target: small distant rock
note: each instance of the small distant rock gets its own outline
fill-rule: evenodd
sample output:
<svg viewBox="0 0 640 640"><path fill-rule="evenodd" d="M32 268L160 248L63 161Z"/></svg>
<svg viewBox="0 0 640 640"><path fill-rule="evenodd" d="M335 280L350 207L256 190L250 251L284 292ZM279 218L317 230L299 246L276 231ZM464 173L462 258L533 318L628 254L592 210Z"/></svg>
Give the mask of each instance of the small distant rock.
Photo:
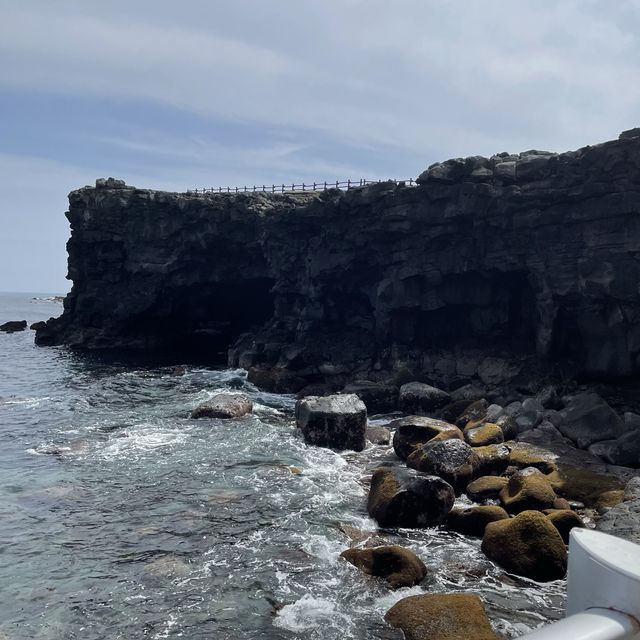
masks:
<svg viewBox="0 0 640 640"><path fill-rule="evenodd" d="M386 545L363 549L353 548L344 551L340 556L367 574L384 578L392 588L410 587L420 583L426 577L427 569L423 562L411 551L397 545Z"/></svg>
<svg viewBox="0 0 640 640"><path fill-rule="evenodd" d="M401 386L399 396L399 406L400 410L406 413L420 414L433 412L448 404L451 400L450 395L446 392L430 385L418 382L411 382Z"/></svg>
<svg viewBox="0 0 640 640"><path fill-rule="evenodd" d="M29 328L32 330L37 331L41 330L45 328L46 328L46 322L44 321L37 321L39 322L32 323Z"/></svg>
<svg viewBox="0 0 640 640"><path fill-rule="evenodd" d="M367 426L365 433L366 439L373 444L378 445L388 445L391 440L391 433L388 428L377 426Z"/></svg>
<svg viewBox="0 0 640 640"><path fill-rule="evenodd" d="M27 323L26 319L21 321L10 321L0 325L0 331L8 333L23 331L27 328Z"/></svg>
<svg viewBox="0 0 640 640"><path fill-rule="evenodd" d="M252 412L253 408L253 403L245 396L237 394L220 393L215 395L209 400L196 407L191 414L191 418L214 418L225 419L242 417Z"/></svg>
<svg viewBox="0 0 640 640"><path fill-rule="evenodd" d="M295 411L297 425L304 435L305 442L313 445L332 448L338 450L348 450L362 451L366 445L367 410L363 402L354 394L324 396L310 396L297 401Z"/></svg>
<svg viewBox="0 0 640 640"><path fill-rule="evenodd" d="M453 594L427 594L411 596L398 601L385 615L385 620L392 626L402 630L406 640L456 640L460 639L487 640L499 640L499 636L493 630L480 600L476 595L468 593L457 593Z"/></svg>

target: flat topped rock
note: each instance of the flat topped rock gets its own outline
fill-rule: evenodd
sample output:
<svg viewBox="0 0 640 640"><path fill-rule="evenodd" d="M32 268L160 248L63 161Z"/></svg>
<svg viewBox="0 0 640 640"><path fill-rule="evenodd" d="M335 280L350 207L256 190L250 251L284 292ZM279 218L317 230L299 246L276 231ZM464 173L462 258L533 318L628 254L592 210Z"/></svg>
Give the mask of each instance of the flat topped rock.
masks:
<svg viewBox="0 0 640 640"><path fill-rule="evenodd" d="M23 320L21 321L10 321L0 325L0 331L8 333L16 332L25 330L27 326L27 321Z"/></svg>
<svg viewBox="0 0 640 640"><path fill-rule="evenodd" d="M328 396L310 396L297 401L295 411L297 427L302 431L305 441L309 444L342 450L347 449L358 451L363 450L366 445L367 411L365 405L356 394L340 394Z"/></svg>
<svg viewBox="0 0 640 640"><path fill-rule="evenodd" d="M238 394L221 393L215 395L209 400L196 407L191 414L191 418L216 418L225 419L241 417L250 413L253 409L253 403L245 396Z"/></svg>

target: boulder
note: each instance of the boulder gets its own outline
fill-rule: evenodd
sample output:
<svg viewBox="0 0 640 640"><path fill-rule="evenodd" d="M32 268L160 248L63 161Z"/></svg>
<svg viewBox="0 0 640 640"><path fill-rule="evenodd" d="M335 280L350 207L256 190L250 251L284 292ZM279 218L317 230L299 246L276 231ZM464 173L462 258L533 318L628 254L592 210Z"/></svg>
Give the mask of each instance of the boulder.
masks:
<svg viewBox="0 0 640 640"><path fill-rule="evenodd" d="M492 444L480 447L474 447L474 451L478 457L478 466L476 475L481 475L490 476L503 474L507 469L510 463L510 450L505 444Z"/></svg>
<svg viewBox="0 0 640 640"><path fill-rule="evenodd" d="M392 467L380 467L373 472L367 506L368 513L383 527L419 527L432 526L443 523L455 500L454 490L447 482L436 476L424 474L411 469Z"/></svg>
<svg viewBox="0 0 640 640"><path fill-rule="evenodd" d="M560 412L562 420L558 427L561 433L575 442L578 447L585 449L595 442L616 439L624 433L626 428L623 420L604 400L594 393L584 393L565 398L565 407Z"/></svg>
<svg viewBox="0 0 640 640"><path fill-rule="evenodd" d="M192 411L191 418L217 418L224 419L241 417L252 412L253 408L253 403L245 395L226 393L220 393L215 395L209 400L201 404Z"/></svg>
<svg viewBox="0 0 640 640"><path fill-rule="evenodd" d="M466 488L466 492L469 498L476 502L482 502L489 500L497 499L501 491L508 483L508 479L500 476L482 476L469 483Z"/></svg>
<svg viewBox="0 0 640 640"><path fill-rule="evenodd" d="M497 404L490 404L487 409L484 418L485 421L490 422L496 423L496 422L503 414L504 409L501 405Z"/></svg>
<svg viewBox="0 0 640 640"><path fill-rule="evenodd" d="M393 444L394 450L401 459L405 459L418 447L435 439L441 440L450 439L464 439L463 434L456 426L433 418L418 416L410 416L392 421L387 426L390 430L394 430Z"/></svg>
<svg viewBox="0 0 640 640"><path fill-rule="evenodd" d="M481 547L487 557L509 572L541 582L545 582L560 579L566 575L567 561L567 552L565 544L559 532L546 515L537 511L524 511L513 518L489 523L486 527Z"/></svg>
<svg viewBox="0 0 640 640"><path fill-rule="evenodd" d="M449 403L451 399L448 393L430 385L418 382L411 382L401 386L399 394L399 406L400 410L406 413L419 414L426 414L434 412Z"/></svg>
<svg viewBox="0 0 640 640"><path fill-rule="evenodd" d="M615 439L597 442L589 446L588 451L604 460L609 464L634 467L640 467L640 429L634 429L627 432Z"/></svg>
<svg viewBox="0 0 640 640"><path fill-rule="evenodd" d="M537 469L532 467L518 471L510 477L506 486L501 490L499 497L505 509L510 513L518 513L529 510L540 510L552 508L556 495L548 479Z"/></svg>
<svg viewBox="0 0 640 640"><path fill-rule="evenodd" d="M624 490L618 489L620 490L611 490L600 493L594 506L600 514L604 513L611 508L616 506L624 500Z"/></svg>
<svg viewBox="0 0 640 640"><path fill-rule="evenodd" d="M386 385L369 381L357 381L344 387L343 392L344 393L357 395L364 403L369 414L382 413L388 413L396 410L398 405L398 388L392 385Z"/></svg>
<svg viewBox="0 0 640 640"><path fill-rule="evenodd" d="M32 323L29 328L32 330L37 331L41 330L46 328L46 322L44 321L37 321L39 322Z"/></svg>
<svg viewBox="0 0 640 640"><path fill-rule="evenodd" d="M640 545L640 477L636 476L629 481L624 490L624 497L623 501L611 508L601 516L596 525L597 529L602 531L628 540Z"/></svg>
<svg viewBox="0 0 640 640"><path fill-rule="evenodd" d="M360 451L364 449L366 445L367 412L364 403L354 394L323 396L310 396L297 401L295 407L295 413L297 426L302 432L306 443L318 446L328 447L338 450L351 450Z"/></svg>
<svg viewBox="0 0 640 640"><path fill-rule="evenodd" d="M478 465L478 457L467 443L457 439L451 439L442 441L428 443L416 449L407 459L407 466L414 469L439 476L451 485L457 492L461 492L471 480L476 472Z"/></svg>
<svg viewBox="0 0 640 640"><path fill-rule="evenodd" d="M473 506L465 508L455 508L450 511L447 518L446 525L451 530L466 535L480 537L484 535L485 528L488 523L509 518L509 514L500 506L488 505L484 506Z"/></svg>
<svg viewBox="0 0 640 640"><path fill-rule="evenodd" d="M366 440L373 444L378 445L388 445L391 440L391 432L387 428L379 426L367 426L365 433Z"/></svg>
<svg viewBox="0 0 640 640"><path fill-rule="evenodd" d="M580 516L570 509L546 509L543 512L550 520L560 534L565 544L569 545L569 536L571 529L576 527L581 528L585 526Z"/></svg>
<svg viewBox="0 0 640 640"><path fill-rule="evenodd" d="M307 382L304 378L297 376L289 370L275 367L268 369L262 369L255 367L250 367L247 376L247 381L259 388L266 391L276 393L296 393L306 386Z"/></svg>
<svg viewBox="0 0 640 640"><path fill-rule="evenodd" d="M502 429L505 441L513 439L518 435L518 425L515 419L510 416L505 414L498 417L495 422L498 426Z"/></svg>
<svg viewBox="0 0 640 640"><path fill-rule="evenodd" d="M556 455L526 442L508 442L507 445L510 451L510 457L509 464L520 469L531 467L536 468L546 474L550 473L556 469Z"/></svg>
<svg viewBox="0 0 640 640"><path fill-rule="evenodd" d="M420 583L426 577L427 569L423 562L411 551L397 545L385 545L365 549L353 548L344 551L340 556L365 573L385 579L392 588L410 587Z"/></svg>
<svg viewBox="0 0 640 640"><path fill-rule="evenodd" d="M562 464L558 466L556 470L546 475L547 479L558 495L569 500L576 500L588 507L597 507L600 496L608 492L623 489L623 484L619 479L612 475L599 473L580 467Z"/></svg>
<svg viewBox="0 0 640 640"><path fill-rule="evenodd" d="M464 432L465 439L471 446L478 447L493 444L498 444L504 442L504 435L502 430L498 425L491 423L484 423L479 426L465 429Z"/></svg>
<svg viewBox="0 0 640 640"><path fill-rule="evenodd" d="M466 427L470 423L479 424L485 418L488 407L488 402L483 398L472 403L460 414L456 420L456 425L462 428Z"/></svg>
<svg viewBox="0 0 640 640"><path fill-rule="evenodd" d="M26 319L21 321L9 321L1 325L0 326L0 331L2 332L11 333L15 332L24 331L27 327L27 323Z"/></svg>
<svg viewBox="0 0 640 640"><path fill-rule="evenodd" d="M472 402L470 399L460 399L452 402L446 405L441 411L441 418L447 422L455 423L458 418Z"/></svg>
<svg viewBox="0 0 640 640"><path fill-rule="evenodd" d="M410 596L399 601L386 613L385 619L391 626L401 629L406 640L500 640L492 628L481 601L476 595L468 593L455 593L453 594L426 594Z"/></svg>

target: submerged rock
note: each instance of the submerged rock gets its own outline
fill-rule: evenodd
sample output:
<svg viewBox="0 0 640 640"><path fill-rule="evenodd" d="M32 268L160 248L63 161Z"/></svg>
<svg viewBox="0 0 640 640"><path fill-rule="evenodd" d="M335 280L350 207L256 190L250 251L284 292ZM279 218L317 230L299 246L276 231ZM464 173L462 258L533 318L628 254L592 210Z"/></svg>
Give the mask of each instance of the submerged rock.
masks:
<svg viewBox="0 0 640 640"><path fill-rule="evenodd" d="M435 440L464 439L462 432L455 425L433 418L418 416L410 416L389 422L388 428L394 430L393 445L395 453L402 459L406 459L415 449L422 445Z"/></svg>
<svg viewBox="0 0 640 640"><path fill-rule="evenodd" d="M214 418L225 419L242 417L252 412L253 408L253 403L245 396L238 394L221 393L215 395L209 400L203 403L194 409L191 414L191 418Z"/></svg>
<svg viewBox="0 0 640 640"><path fill-rule="evenodd" d="M309 444L332 448L338 450L349 450L362 451L366 445L367 411L363 402L354 394L323 396L310 396L297 401L295 411L297 426L302 431L305 441Z"/></svg>
<svg viewBox="0 0 640 640"><path fill-rule="evenodd" d="M344 551L340 556L361 570L365 573L385 579L392 588L410 587L419 583L426 577L427 569L423 562L411 551L397 545L386 545L362 549L354 548Z"/></svg>
<svg viewBox="0 0 640 640"><path fill-rule="evenodd" d="M476 595L468 593L456 593L454 594L428 594L412 596L399 600L385 615L385 620L391 625L402 630L407 640L500 640L492 628L481 601Z"/></svg>
<svg viewBox="0 0 640 640"><path fill-rule="evenodd" d="M27 323L26 319L21 321L10 321L0 325L0 331L8 333L23 331L27 328Z"/></svg>
<svg viewBox="0 0 640 640"><path fill-rule="evenodd" d="M401 386L399 394L399 407L403 412L420 414L433 412L449 403L451 399L449 394L442 390L427 384L418 382L411 382Z"/></svg>
<svg viewBox="0 0 640 640"><path fill-rule="evenodd" d="M509 572L543 582L561 579L566 575L567 563L567 552L565 544L560 534L549 518L539 511L524 511L513 518L489 523L486 527L481 547L486 556Z"/></svg>
<svg viewBox="0 0 640 640"><path fill-rule="evenodd" d="M407 527L411 528L432 526L443 523L455 500L454 490L447 482L436 476L424 474L411 469L392 467L380 467L373 472L367 506L368 513L383 527Z"/></svg>

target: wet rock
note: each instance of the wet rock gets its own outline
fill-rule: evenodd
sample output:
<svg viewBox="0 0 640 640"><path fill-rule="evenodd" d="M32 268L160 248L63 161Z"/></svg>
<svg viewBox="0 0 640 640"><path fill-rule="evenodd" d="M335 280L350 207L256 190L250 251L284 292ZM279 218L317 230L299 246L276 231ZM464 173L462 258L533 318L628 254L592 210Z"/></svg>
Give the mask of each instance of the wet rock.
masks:
<svg viewBox="0 0 640 640"><path fill-rule="evenodd" d="M262 369L255 367L250 367L248 371L247 381L259 388L266 391L276 393L296 393L306 386L307 382L304 378L297 376L289 370L275 367L268 369Z"/></svg>
<svg viewBox="0 0 640 640"><path fill-rule="evenodd" d="M572 510L572 503L564 498L560 497L556 497L553 504L553 509L558 510Z"/></svg>
<svg viewBox="0 0 640 640"><path fill-rule="evenodd" d="M506 470L510 463L510 450L505 444L493 444L480 447L474 447L474 451L478 457L477 475L491 476L492 475L502 475Z"/></svg>
<svg viewBox="0 0 640 640"><path fill-rule="evenodd" d="M467 408L473 401L466 399L462 399L448 403L441 411L441 416L444 421L451 423L455 423L458 418Z"/></svg>
<svg viewBox="0 0 640 640"><path fill-rule="evenodd" d="M617 490L612 490L601 493L596 500L595 507L600 514L605 512L621 503L624 499L624 490L621 489Z"/></svg>
<svg viewBox="0 0 640 640"><path fill-rule="evenodd" d="M471 446L461 440L455 439L428 443L416 449L407 459L407 466L414 469L439 476L452 485L456 492L461 492L472 479L478 467L478 458Z"/></svg>
<svg viewBox="0 0 640 640"><path fill-rule="evenodd" d="M32 323L29 328L32 330L37 331L42 329L46 327L46 322L44 321L40 321L38 322Z"/></svg>
<svg viewBox="0 0 640 640"><path fill-rule="evenodd" d="M545 410L557 410L562 408L563 404L557 392L556 386L548 385L539 391L536 395L536 399Z"/></svg>
<svg viewBox="0 0 640 640"><path fill-rule="evenodd" d="M465 593L453 594L426 594L407 597L396 603L385 615L385 619L391 626L402 629L406 640L500 640L492 628L481 601L476 595Z"/></svg>
<svg viewBox="0 0 640 640"><path fill-rule="evenodd" d="M426 577L427 569L423 562L411 551L397 545L387 545L363 549L354 548L344 551L340 556L367 574L383 578L387 581L392 588L410 587L420 583Z"/></svg>
<svg viewBox="0 0 640 640"><path fill-rule="evenodd" d="M380 467L373 472L367 506L368 513L383 527L425 527L441 524L452 507L455 497L453 488L442 479L436 476L424 474L411 469L384 467Z"/></svg>
<svg viewBox="0 0 640 640"><path fill-rule="evenodd" d="M469 483L466 488L466 492L469 498L476 502L482 502L489 500L497 499L501 491L508 484L508 479L500 476L482 476Z"/></svg>
<svg viewBox="0 0 640 640"><path fill-rule="evenodd" d="M503 414L504 409L501 405L497 404L492 404L487 407L484 418L485 421L495 423Z"/></svg>
<svg viewBox="0 0 640 640"><path fill-rule="evenodd" d="M353 543L360 544L366 543L370 540L374 540L379 539L377 531L363 530L348 524L339 524L338 529L348 537Z"/></svg>
<svg viewBox="0 0 640 640"><path fill-rule="evenodd" d="M26 319L21 321L9 321L1 325L0 326L0 331L2 332L11 333L15 332L24 331L27 327L27 323Z"/></svg>
<svg viewBox="0 0 640 640"><path fill-rule="evenodd" d="M339 450L348 449L358 451L363 450L366 445L365 436L367 424L367 412L364 403L354 394L321 397L311 396L297 401L295 411L297 425L304 435L305 442L313 445L333 448Z"/></svg>
<svg viewBox="0 0 640 640"><path fill-rule="evenodd" d="M467 427L471 423L478 424L485 419L486 413L489 405L485 399L480 399L470 404L458 417L455 424L461 428Z"/></svg>
<svg viewBox="0 0 640 640"><path fill-rule="evenodd" d="M640 477L635 477L627 483L624 492L624 498L622 502L611 508L601 516L596 525L596 529L628 540L640 545Z"/></svg>
<svg viewBox="0 0 640 640"><path fill-rule="evenodd" d="M238 394L221 393L215 395L209 400L201 404L192 411L191 418L217 418L221 419L238 418L246 415L252 412L253 408L253 403L245 396Z"/></svg>
<svg viewBox="0 0 640 640"><path fill-rule="evenodd" d="M343 392L357 395L364 403L369 414L380 413L387 413L397 410L399 390L393 385L385 385L373 382L365 381L361 381L345 386Z"/></svg>
<svg viewBox="0 0 640 640"><path fill-rule="evenodd" d="M393 445L395 453L402 459L406 459L416 448L433 440L459 439L463 440L464 436L456 426L437 419L419 416L411 416L395 420L387 425L390 430L394 430Z"/></svg>
<svg viewBox="0 0 640 640"><path fill-rule="evenodd" d="M525 442L510 442L506 445L510 448L510 464L520 469L531 467L536 468L546 474L550 473L556 469L556 461L557 456L541 448Z"/></svg>
<svg viewBox="0 0 640 640"><path fill-rule="evenodd" d="M448 515L446 524L449 529L465 535L480 537L484 535L485 528L488 523L509 518L509 514L501 507L492 505L465 507L463 508L455 508L450 511Z"/></svg>
<svg viewBox="0 0 640 640"><path fill-rule="evenodd" d="M377 445L388 445L391 440L391 432L387 428L378 426L367 426L365 433L366 440L371 443Z"/></svg>
<svg viewBox="0 0 640 640"><path fill-rule="evenodd" d="M510 513L518 513L529 510L540 510L552 508L556 495L548 479L537 469L531 467L519 471L510 477L507 484L500 493L500 499L505 509Z"/></svg>
<svg viewBox="0 0 640 640"><path fill-rule="evenodd" d="M614 476L595 472L584 468L563 464L558 465L557 469L546 475L548 480L558 495L567 499L580 501L588 507L597 507L600 496L610 491L624 489L622 482Z"/></svg>
<svg viewBox="0 0 640 640"><path fill-rule="evenodd" d="M624 422L608 404L595 393L584 393L565 398L565 408L560 411L562 421L558 427L561 433L575 442L578 447L584 449L595 442L615 439L623 434L626 430Z"/></svg>
<svg viewBox="0 0 640 640"><path fill-rule="evenodd" d="M498 425L491 423L484 423L479 426L465 429L464 432L465 439L471 446L478 447L494 444L498 444L504 442L504 435L502 430Z"/></svg>
<svg viewBox="0 0 640 640"><path fill-rule="evenodd" d="M497 418L495 423L500 427L503 433L505 441L513 439L518 435L518 426L514 418L508 415L502 415Z"/></svg>
<svg viewBox="0 0 640 640"><path fill-rule="evenodd" d="M570 509L566 510L552 509L546 509L543 512L549 519L559 532L565 544L569 544L569 536L571 529L578 527L579 528L584 528L584 524L580 516Z"/></svg>
<svg viewBox="0 0 640 640"><path fill-rule="evenodd" d="M545 582L560 579L566 575L567 561L567 552L565 544L560 534L548 517L538 511L524 511L513 518L489 523L486 528L481 547L487 557L509 572L541 582Z"/></svg>
<svg viewBox="0 0 640 640"><path fill-rule="evenodd" d="M411 382L401 386L399 394L399 406L400 410L406 413L419 414L431 413L441 408L450 402L450 395L446 392L430 385L418 382Z"/></svg>
<svg viewBox="0 0 640 640"><path fill-rule="evenodd" d="M593 454L601 458L609 464L636 467L640 467L640 429L634 429L612 440L607 440L594 443L588 447L588 451Z"/></svg>

